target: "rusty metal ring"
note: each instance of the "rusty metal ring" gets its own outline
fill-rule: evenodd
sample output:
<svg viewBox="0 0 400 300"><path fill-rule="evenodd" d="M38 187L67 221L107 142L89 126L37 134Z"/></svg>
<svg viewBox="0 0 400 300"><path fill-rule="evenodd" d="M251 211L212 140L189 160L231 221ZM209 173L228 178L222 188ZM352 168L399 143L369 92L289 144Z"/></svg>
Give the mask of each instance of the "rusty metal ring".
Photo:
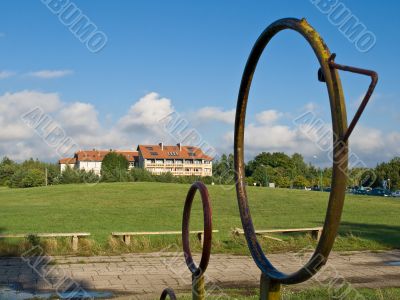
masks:
<svg viewBox="0 0 400 300"><path fill-rule="evenodd" d="M200 276L206 271L209 261L211 251L212 231L212 212L209 197L208 191L205 185L201 182L195 182L191 187L188 192L185 203L183 215L182 230L182 235L183 249L187 266L194 276ZM195 195L197 190L199 190L201 197L203 209L204 223L204 238L202 254L200 263L198 268L193 259L190 248L189 233L190 214L193 201Z"/></svg>
<svg viewBox="0 0 400 300"><path fill-rule="evenodd" d="M334 243L339 226L345 196L346 176L348 161L348 149L347 140L342 141L347 129L347 118L343 94L340 80L337 70L331 67L329 61L331 55L329 50L317 32L303 19L286 18L278 20L266 28L254 45L244 70L239 92L236 112L235 127L234 155L237 197L242 223L249 249L255 262L265 276L278 283L287 284L293 284L303 282L312 277L326 262ZM251 216L246 192L244 154L244 138L246 110L252 79L261 54L273 36L284 29L290 29L298 32L305 38L312 48L319 62L326 83L330 101L334 141L333 154L333 165L332 186L322 235L311 259L297 272L290 274L283 273L275 268L265 255L257 239Z"/></svg>
<svg viewBox="0 0 400 300"><path fill-rule="evenodd" d="M167 289L164 289L161 295L160 300L165 300L168 295L171 300L175 300L177 299L173 289L169 288L165 288Z"/></svg>

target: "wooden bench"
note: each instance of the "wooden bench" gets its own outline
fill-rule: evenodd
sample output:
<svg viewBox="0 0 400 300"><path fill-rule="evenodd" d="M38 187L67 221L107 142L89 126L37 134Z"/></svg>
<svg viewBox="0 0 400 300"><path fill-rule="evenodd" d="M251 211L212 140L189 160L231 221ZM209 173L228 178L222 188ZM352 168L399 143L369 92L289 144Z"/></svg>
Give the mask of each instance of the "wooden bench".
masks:
<svg viewBox="0 0 400 300"><path fill-rule="evenodd" d="M312 228L305 228L285 229L281 229L261 230L257 230L254 232L258 235L263 235L271 239L282 241L281 239L276 238L266 235L272 233L285 233L306 232L310 232L312 237L317 240L321 239L320 238L322 233L323 227L314 227ZM243 229L239 228L234 228L233 233L237 235L244 234L244 233Z"/></svg>
<svg viewBox="0 0 400 300"><path fill-rule="evenodd" d="M111 233L113 237L122 237L123 240L126 245L129 245L131 241L131 236L137 236L158 235L179 235L183 233L180 231L161 231L159 232L113 232ZM191 231L188 233L192 234L196 234L198 238L198 239L203 245L204 237L203 231ZM211 232L216 233L220 232L218 231L220 230L214 230Z"/></svg>
<svg viewBox="0 0 400 300"><path fill-rule="evenodd" d="M0 234L0 239L9 238L27 238L30 236L35 236L41 238L41 237L45 238L60 237L71 237L72 250L77 251L78 249L79 238L83 237L87 237L90 236L90 233L34 233L36 234L32 233L29 234Z"/></svg>

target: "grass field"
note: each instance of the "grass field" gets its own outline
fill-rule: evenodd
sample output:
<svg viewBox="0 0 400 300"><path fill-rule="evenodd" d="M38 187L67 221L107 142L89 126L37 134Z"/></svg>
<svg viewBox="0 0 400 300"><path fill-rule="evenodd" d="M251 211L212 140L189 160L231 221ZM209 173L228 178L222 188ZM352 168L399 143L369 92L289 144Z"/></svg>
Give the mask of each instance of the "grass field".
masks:
<svg viewBox="0 0 400 300"><path fill-rule="evenodd" d="M292 290L286 287L282 292L282 299L287 300L311 300L332 299L353 300L357 299L370 300L396 300L400 299L400 289L396 288L376 289L353 289L349 292L348 290L331 288L310 288L299 291L300 290ZM223 291L223 294L208 297L206 298L212 300L223 299L248 300L255 300L259 299L258 290L252 290L240 289L238 290L227 290ZM192 299L190 294L177 295L179 299L188 300Z"/></svg>
<svg viewBox="0 0 400 300"><path fill-rule="evenodd" d="M25 189L0 188L0 233L61 232L91 232L91 248L106 249L105 244L110 245L109 235L113 231L153 231L180 230L184 199L190 185L154 183L109 183L93 185L64 185ZM347 195L339 237L335 246L337 250L383 249L400 248L400 201L395 198ZM322 225L329 193L282 189L272 189L249 186L248 191L254 223L257 229L292 228ZM230 233L233 228L241 227L235 191L232 187L208 186L212 202L214 228L221 231L214 236L214 252L248 253L243 238L234 238ZM262 242L269 251L291 250L314 243L311 238L302 236L284 236L285 243L268 240ZM126 251L149 251L162 248L173 242L179 243L181 236L171 237L141 238ZM202 213L199 199L196 199L192 212L191 229L196 230L202 229ZM2 240L2 244L12 242Z"/></svg>

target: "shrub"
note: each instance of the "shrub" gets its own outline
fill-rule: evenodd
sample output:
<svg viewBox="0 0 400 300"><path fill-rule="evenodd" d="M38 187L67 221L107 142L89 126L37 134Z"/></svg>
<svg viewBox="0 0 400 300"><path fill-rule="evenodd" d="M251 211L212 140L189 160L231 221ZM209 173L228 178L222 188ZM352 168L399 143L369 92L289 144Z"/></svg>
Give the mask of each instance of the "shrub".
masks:
<svg viewBox="0 0 400 300"><path fill-rule="evenodd" d="M9 182L9 186L13 188L27 188L32 187L43 186L45 183L45 174L43 170L33 169L25 169L21 167L14 173Z"/></svg>
<svg viewBox="0 0 400 300"><path fill-rule="evenodd" d="M148 182L155 181L154 175L152 175L152 173L144 169L140 168L134 168L129 171L129 177L130 181L139 182Z"/></svg>

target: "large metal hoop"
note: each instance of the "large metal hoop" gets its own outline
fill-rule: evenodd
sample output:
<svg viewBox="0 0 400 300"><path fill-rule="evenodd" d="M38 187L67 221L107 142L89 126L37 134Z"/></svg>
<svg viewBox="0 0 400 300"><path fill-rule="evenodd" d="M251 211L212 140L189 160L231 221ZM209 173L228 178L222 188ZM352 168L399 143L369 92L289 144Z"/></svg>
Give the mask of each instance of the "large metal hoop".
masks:
<svg viewBox="0 0 400 300"><path fill-rule="evenodd" d="M200 276L206 271L209 261L211 252L212 236L212 214L208 191L205 185L201 182L195 182L191 187L188 192L184 208L183 216L182 229L182 235L183 249L186 262L187 265L192 274L196 277ZM190 248L189 234L189 230L190 216L192 204L197 190L199 190L201 197L203 209L204 221L204 237L202 254L200 263L198 268L193 259Z"/></svg>
<svg viewBox="0 0 400 300"><path fill-rule="evenodd" d="M326 262L334 243L339 226L345 197L346 177L348 162L348 150L347 139L343 140L347 130L347 117L341 83L337 70L330 66L331 53L317 32L303 19L285 18L272 23L261 35L256 42L247 61L242 78L238 98L235 123L234 158L236 174L236 188L239 207L242 223L249 249L254 260L264 275L275 282L285 284L294 284L306 281L314 275ZM298 32L305 38L312 48L320 64L321 70L327 87L330 103L333 133L333 166L332 185L323 231L315 251L310 260L297 272L290 274L283 273L275 268L265 255L257 239L250 212L246 190L244 166L244 138L246 110L252 79L261 54L274 35L285 29L290 29Z"/></svg>

